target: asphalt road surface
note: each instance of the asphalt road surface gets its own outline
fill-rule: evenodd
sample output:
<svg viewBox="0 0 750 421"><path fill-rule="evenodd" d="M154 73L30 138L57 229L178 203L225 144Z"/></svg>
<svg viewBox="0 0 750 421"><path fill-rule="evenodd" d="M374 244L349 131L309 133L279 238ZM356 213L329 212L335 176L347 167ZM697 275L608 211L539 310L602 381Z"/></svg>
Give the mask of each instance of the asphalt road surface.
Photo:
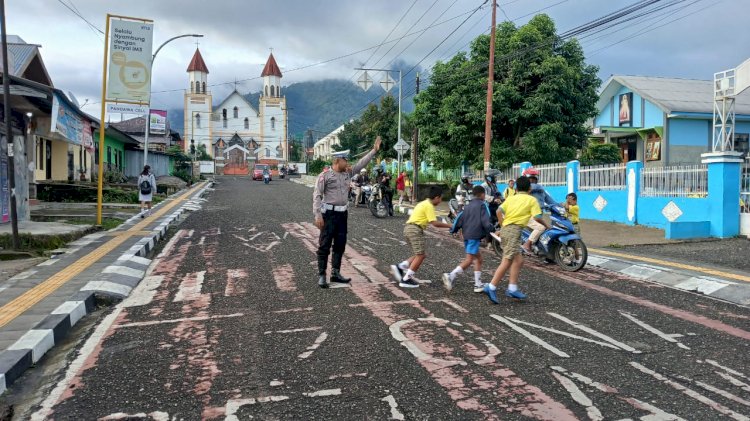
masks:
<svg viewBox="0 0 750 421"><path fill-rule="evenodd" d="M349 212L349 240L342 272L354 279L350 287L318 289L315 262L317 230L311 223L311 189L281 180L267 185L244 178L221 177L202 208L184 221L152 266L151 272L129 299L105 317L37 408L33 419L273 420L290 419L402 419L677 420L749 419L750 415L750 311L746 308L589 268L574 274L561 273L556 267L530 261L522 274L522 289L530 295L527 302L504 301L493 306L483 294L473 293L471 279L465 275L450 294L443 289L439 274L452 269L463 256L463 248L445 232L434 231L428 237L428 259L417 277L424 282L419 289L403 290L390 281L389 265L409 256L401 234L406 217L377 220L364 208ZM487 281L498 262L488 251L484 276Z"/></svg>

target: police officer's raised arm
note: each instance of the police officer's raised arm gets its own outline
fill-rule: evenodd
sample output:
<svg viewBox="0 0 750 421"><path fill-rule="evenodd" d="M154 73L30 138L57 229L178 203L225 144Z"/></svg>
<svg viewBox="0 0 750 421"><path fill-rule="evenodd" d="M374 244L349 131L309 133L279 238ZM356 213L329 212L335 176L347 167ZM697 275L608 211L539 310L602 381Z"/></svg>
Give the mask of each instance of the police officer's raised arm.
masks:
<svg viewBox="0 0 750 421"><path fill-rule="evenodd" d="M373 149L369 152L363 157L353 166L352 171L355 174L359 172L362 168L366 167L373 158L380 148L382 141L381 137L377 135Z"/></svg>

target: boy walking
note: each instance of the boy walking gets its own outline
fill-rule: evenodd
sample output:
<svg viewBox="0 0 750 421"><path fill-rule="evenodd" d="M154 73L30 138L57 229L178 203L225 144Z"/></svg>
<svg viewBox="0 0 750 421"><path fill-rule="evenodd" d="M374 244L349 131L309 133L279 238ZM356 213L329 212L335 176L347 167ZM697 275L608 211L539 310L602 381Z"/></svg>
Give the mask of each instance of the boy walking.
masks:
<svg viewBox="0 0 750 421"><path fill-rule="evenodd" d="M494 230L490 217L489 207L485 202L485 189L481 186L473 186L472 191L473 199L467 204L457 218L451 230L452 235L461 230L463 235L466 254L465 259L450 273L443 273L443 284L448 291L452 290L457 276L474 264L474 292L479 293L484 292L484 285L481 280L481 274L482 258L480 250L481 240Z"/></svg>
<svg viewBox="0 0 750 421"><path fill-rule="evenodd" d="M485 286L484 291L493 303L499 304L497 296L497 286L504 276L510 269L510 280L505 295L511 298L522 299L527 297L518 288L518 280L523 261L523 257L520 252L521 244L521 233L532 218L547 228L547 224L542 218L542 212L537 200L529 194L531 190L531 185L529 178L522 176L516 180L517 194L511 197L503 203L497 213L499 223L502 227L500 233L503 254L502 261L496 271L490 284Z"/></svg>
<svg viewBox="0 0 750 421"><path fill-rule="evenodd" d="M414 276L426 257L425 248L424 230L430 225L437 228L452 228L451 224L438 221L435 215L435 206L441 203L443 191L440 187L434 186L430 188L429 197L425 200L416 205L404 228L404 235L412 250L412 256L408 259L396 265L391 265L391 269L394 276L402 288L416 288L420 285L414 280Z"/></svg>

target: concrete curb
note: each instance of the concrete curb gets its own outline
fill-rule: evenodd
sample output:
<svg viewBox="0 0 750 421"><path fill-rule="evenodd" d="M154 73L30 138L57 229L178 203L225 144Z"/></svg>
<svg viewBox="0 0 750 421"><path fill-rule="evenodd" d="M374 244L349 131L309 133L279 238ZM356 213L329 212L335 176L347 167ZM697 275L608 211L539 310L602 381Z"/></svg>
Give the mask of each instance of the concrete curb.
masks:
<svg viewBox="0 0 750 421"><path fill-rule="evenodd" d="M29 368L39 361L54 345L62 341L81 318L95 310L95 301L97 297L119 301L128 296L134 287L142 280L151 261L145 257L166 234L170 225L181 218L185 212L199 210L203 201L201 197L211 186L210 181L206 186L197 192L184 204L175 211L161 218L156 228L152 229L150 235L140 240L119 257L115 263L104 268L95 280L88 282L81 290L55 309L45 318L4 351L0 352L0 395ZM141 218L137 215L125 222L112 232L120 231L135 224ZM87 244L92 241L83 237L77 244ZM101 238L104 233L96 233L94 238Z"/></svg>

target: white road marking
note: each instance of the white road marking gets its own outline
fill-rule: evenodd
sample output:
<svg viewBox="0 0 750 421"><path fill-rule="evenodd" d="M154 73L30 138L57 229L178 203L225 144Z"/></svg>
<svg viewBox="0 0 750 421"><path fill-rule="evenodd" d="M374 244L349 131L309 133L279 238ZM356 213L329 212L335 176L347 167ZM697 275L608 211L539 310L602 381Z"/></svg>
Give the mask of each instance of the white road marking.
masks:
<svg viewBox="0 0 750 421"><path fill-rule="evenodd" d="M284 241L285 240L289 234L289 232L285 232L283 236Z"/></svg>
<svg viewBox="0 0 750 421"><path fill-rule="evenodd" d="M318 347L327 339L328 335L326 332L322 332L316 339L312 345L308 347L306 351L299 355L298 354L298 359L305 359L309 358Z"/></svg>
<svg viewBox="0 0 750 421"><path fill-rule="evenodd" d="M321 327L317 326L319 327L315 327L301 328L284 330L272 331L265 331L264 334L278 333L282 334L291 333L303 332L312 331L317 331L321 329Z"/></svg>
<svg viewBox="0 0 750 421"><path fill-rule="evenodd" d="M313 307L308 307L304 308L296 308L280 310L273 311L273 313L284 313L295 312L312 311L313 309Z"/></svg>
<svg viewBox="0 0 750 421"><path fill-rule="evenodd" d="M118 420L122 420L136 418L149 418L155 421L169 421L170 419L168 413L159 411L155 411L147 414L146 413L128 414L122 412L118 413L114 413L98 419L103 421Z"/></svg>
<svg viewBox="0 0 750 421"><path fill-rule="evenodd" d="M746 406L750 406L750 402L735 395L731 393L715 387L709 384L691 379L684 376L673 376L679 379L696 385L706 390L711 392L722 396L728 399L738 403Z"/></svg>
<svg viewBox="0 0 750 421"><path fill-rule="evenodd" d="M593 421L602 421L604 418L600 410L594 406L593 401L580 390L573 381L566 377L555 372L551 373L569 393L575 402L586 408L589 419Z"/></svg>
<svg viewBox="0 0 750 421"><path fill-rule="evenodd" d="M158 258L162 258L169 257L172 255L177 242L184 237L188 238L192 237L194 230L186 231L183 229L179 229L167 243L162 250L158 256Z"/></svg>
<svg viewBox="0 0 750 421"><path fill-rule="evenodd" d="M317 397L332 396L341 395L341 392L342 393L340 388L335 388L337 389L326 389L313 392L309 392L303 393L304 396L309 397Z"/></svg>
<svg viewBox="0 0 750 421"><path fill-rule="evenodd" d="M273 380L268 384L272 387L277 387L285 384L283 383L285 382L277 380Z"/></svg>
<svg viewBox="0 0 750 421"><path fill-rule="evenodd" d="M652 333L668 342L675 343L679 347L683 349L690 350L690 348L675 339L675 335L667 334L652 326L636 318L630 314L620 311L621 315L630 320L644 329Z"/></svg>
<svg viewBox="0 0 750 421"><path fill-rule="evenodd" d="M628 345L618 341L606 335L586 326L576 322L556 313L548 312L548 314L576 328L608 342L626 351L634 353L640 353L642 352Z"/></svg>
<svg viewBox="0 0 750 421"><path fill-rule="evenodd" d="M647 374L679 391L688 396L710 407L720 413L739 421L746 421L750 420L749 418L730 409L693 390L686 387L640 364L636 362L630 362L630 365L645 374Z"/></svg>
<svg viewBox="0 0 750 421"><path fill-rule="evenodd" d="M638 418L643 421L687 421L680 417L670 413L668 413L650 404L631 397L632 398L622 398L632 406L637 409L649 411L652 414Z"/></svg>
<svg viewBox="0 0 750 421"><path fill-rule="evenodd" d="M509 320L503 317L494 314L490 314L490 318L491 317L503 323L515 331L521 334L533 342L539 345L558 356L565 358L571 358L568 354L562 351L526 330L515 324Z"/></svg>
<svg viewBox="0 0 750 421"><path fill-rule="evenodd" d="M750 384L748 384L737 379L728 374L717 371L715 373L731 383L733 385L740 388L746 392L750 392Z"/></svg>
<svg viewBox="0 0 750 421"><path fill-rule="evenodd" d="M140 327L145 326L149 326L163 324L178 323L188 321L203 321L208 320L228 318L232 318L244 316L244 313L235 313L233 314L220 315L200 316L183 318L137 322L128 323L119 325L115 325L114 328Z"/></svg>
<svg viewBox="0 0 750 421"><path fill-rule="evenodd" d="M186 275L180 283L178 290L174 298L173 302L190 301L198 299L201 294L202 285L204 281L206 271L200 271L198 272L194 272Z"/></svg>
<svg viewBox="0 0 750 421"><path fill-rule="evenodd" d="M747 379L750 379L745 374L719 364L715 361L714 360L706 359L705 362L723 370L728 373L737 376Z"/></svg>
<svg viewBox="0 0 750 421"><path fill-rule="evenodd" d="M550 366L551 369L564 374L569 377L582 383L595 388L603 392L608 393L617 393L617 389L612 387L595 381L590 378L575 372L570 372L566 369L562 367L558 366Z"/></svg>
<svg viewBox="0 0 750 421"><path fill-rule="evenodd" d="M616 346L609 343L597 341L592 339L580 336L566 332L543 326L538 325L531 323L508 317L506 318L516 323L532 327L542 330L561 335L567 337L580 340L586 342L597 344L606 347L618 350L622 350Z"/></svg>
<svg viewBox="0 0 750 421"><path fill-rule="evenodd" d="M391 394L381 399L381 401L385 401L389 404L391 411L391 419L398 420L405 420L404 415L398 410L398 406L396 400Z"/></svg>
<svg viewBox="0 0 750 421"><path fill-rule="evenodd" d="M140 285L140 287L133 291L129 298L123 302L123 307L130 307L141 306L149 304L153 301L157 290L161 285L165 278L163 275L152 275L144 278Z"/></svg>
<svg viewBox="0 0 750 421"><path fill-rule="evenodd" d="M329 376L328 380L332 380L340 378L364 377L367 377L368 373L367 372L364 372L360 373L353 373L337 375L333 375Z"/></svg>
<svg viewBox="0 0 750 421"><path fill-rule="evenodd" d="M239 419L236 415L236 412L243 406L250 405L254 405L258 403L276 402L288 400L289 396L270 396L266 397L253 398L239 399L231 399L227 401L225 408L225 421L239 421Z"/></svg>

